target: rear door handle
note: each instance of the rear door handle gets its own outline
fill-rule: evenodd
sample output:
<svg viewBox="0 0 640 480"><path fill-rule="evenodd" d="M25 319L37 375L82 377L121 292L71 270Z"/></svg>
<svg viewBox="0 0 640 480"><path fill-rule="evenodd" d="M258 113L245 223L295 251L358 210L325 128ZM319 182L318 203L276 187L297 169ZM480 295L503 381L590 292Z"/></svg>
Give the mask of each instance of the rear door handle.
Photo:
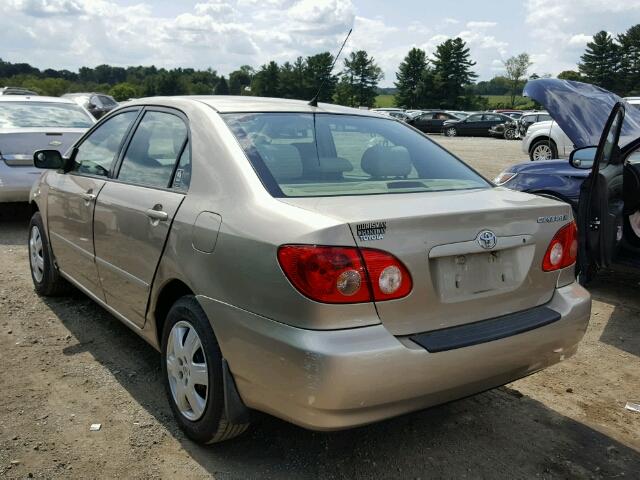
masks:
<svg viewBox="0 0 640 480"><path fill-rule="evenodd" d="M168 220L168 213L160 210L151 209L147 209L146 211L146 215L153 220L164 221Z"/></svg>

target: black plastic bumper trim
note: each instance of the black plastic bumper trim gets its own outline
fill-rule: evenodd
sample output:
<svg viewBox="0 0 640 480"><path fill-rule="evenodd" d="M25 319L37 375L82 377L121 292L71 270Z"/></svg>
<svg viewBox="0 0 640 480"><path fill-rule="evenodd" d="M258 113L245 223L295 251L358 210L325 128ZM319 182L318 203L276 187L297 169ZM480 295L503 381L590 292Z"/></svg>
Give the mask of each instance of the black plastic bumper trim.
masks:
<svg viewBox="0 0 640 480"><path fill-rule="evenodd" d="M562 317L559 313L547 307L537 307L532 309L473 323L431 331L410 336L410 339L430 352L434 353L456 349L484 343L504 338L535 329L557 321Z"/></svg>

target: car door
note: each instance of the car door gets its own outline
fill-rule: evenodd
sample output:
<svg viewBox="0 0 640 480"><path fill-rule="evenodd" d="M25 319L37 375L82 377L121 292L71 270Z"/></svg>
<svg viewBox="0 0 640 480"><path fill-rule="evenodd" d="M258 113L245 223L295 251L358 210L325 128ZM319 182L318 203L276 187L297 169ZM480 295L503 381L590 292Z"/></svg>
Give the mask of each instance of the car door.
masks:
<svg viewBox="0 0 640 480"><path fill-rule="evenodd" d="M607 121L595 154L590 176L582 185L579 202L578 220L579 226L580 272L587 272L593 268L609 267L614 261L623 235L623 213L624 209L623 192L623 174L624 166L618 143L625 113L623 104L618 102L613 109Z"/></svg>
<svg viewBox="0 0 640 480"><path fill-rule="evenodd" d="M180 112L169 109L147 107L121 156L115 178L104 185L96 201L94 221L94 239L97 269L107 304L138 327L144 326L148 298L152 282L174 217L185 195L183 188L174 188L175 182L184 180L184 169L176 167L190 159L187 120Z"/></svg>
<svg viewBox="0 0 640 480"><path fill-rule="evenodd" d="M479 130L480 126L482 123L482 114L475 114L470 116L466 119L461 122L460 123L462 134L467 135L475 135Z"/></svg>
<svg viewBox="0 0 640 480"><path fill-rule="evenodd" d="M93 238L93 220L95 200L109 176L120 148L129 129L140 112L136 109L130 109L117 114L98 125L84 137L74 149L70 158L71 168L67 173L52 173L46 177L50 188L47 197L48 234L57 264L62 272L93 294L104 300L96 268Z"/></svg>
<svg viewBox="0 0 640 480"><path fill-rule="evenodd" d="M431 131L430 128L430 122L433 116L433 113L428 113L417 116L413 123L416 128L423 132L427 132Z"/></svg>
<svg viewBox="0 0 640 480"><path fill-rule="evenodd" d="M489 135L489 129L494 126L500 124L505 123L508 119L499 115L491 114L483 114L483 120L482 125L478 132L478 135Z"/></svg>

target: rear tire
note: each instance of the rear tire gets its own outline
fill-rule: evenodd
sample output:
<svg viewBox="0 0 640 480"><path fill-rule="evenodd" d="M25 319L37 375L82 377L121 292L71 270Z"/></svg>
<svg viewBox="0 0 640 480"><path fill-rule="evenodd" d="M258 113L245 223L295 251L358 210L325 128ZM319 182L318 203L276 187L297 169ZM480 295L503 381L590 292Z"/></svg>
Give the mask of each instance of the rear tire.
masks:
<svg viewBox="0 0 640 480"><path fill-rule="evenodd" d="M504 130L504 138L508 140L514 140L516 137L516 133L515 129L511 128Z"/></svg>
<svg viewBox="0 0 640 480"><path fill-rule="evenodd" d="M530 151L530 157L531 161L548 160L554 159L558 158L557 148L553 140L547 139L542 139L537 141L531 146Z"/></svg>
<svg viewBox="0 0 640 480"><path fill-rule="evenodd" d="M61 277L53 259L53 253L48 240L40 212L35 212L31 219L29 227L28 247L31 276L33 281L35 291L42 296L59 296L70 292L71 286L65 279Z"/></svg>
<svg viewBox="0 0 640 480"><path fill-rule="evenodd" d="M454 127L447 127L444 132L446 137L453 137L457 136L457 129Z"/></svg>
<svg viewBox="0 0 640 480"><path fill-rule="evenodd" d="M230 439L243 433L248 428L249 423L237 424L231 423L226 418L224 404L223 359L218 343L205 313L194 296L186 296L179 299L170 309L165 322L163 330L161 355L163 379L167 396L172 410L178 424L187 436L196 442L203 444L211 444Z"/></svg>

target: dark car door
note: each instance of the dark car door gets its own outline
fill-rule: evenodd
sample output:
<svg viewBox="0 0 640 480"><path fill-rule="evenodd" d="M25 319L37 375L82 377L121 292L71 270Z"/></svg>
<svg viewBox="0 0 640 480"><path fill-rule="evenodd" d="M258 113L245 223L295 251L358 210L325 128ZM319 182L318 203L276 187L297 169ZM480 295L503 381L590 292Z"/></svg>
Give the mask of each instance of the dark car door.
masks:
<svg viewBox="0 0 640 480"><path fill-rule="evenodd" d="M489 136L489 129L494 126L504 123L510 120L509 117L499 115L495 114L484 114L483 117L482 126L479 128L478 135Z"/></svg>
<svg viewBox="0 0 640 480"><path fill-rule="evenodd" d="M605 125L594 159L590 175L581 188L578 216L580 239L579 244L580 272L588 272L594 268L609 267L614 261L623 236L623 213L624 209L623 192L623 176L624 164L618 143L625 113L623 104L618 102L613 109ZM572 162L575 166L575 159L581 150L572 153Z"/></svg>
<svg viewBox="0 0 640 480"><path fill-rule="evenodd" d="M428 133L433 131L433 121L434 113L427 113L420 115L415 119L414 119L412 123L414 127L420 130L420 131ZM439 132L439 128L437 131Z"/></svg>
<svg viewBox="0 0 640 480"><path fill-rule="evenodd" d="M475 135L481 130L482 126L482 114L473 114L468 117L464 120L455 125L460 135Z"/></svg>
<svg viewBox="0 0 640 480"><path fill-rule="evenodd" d="M183 115L173 110L148 107L138 124L120 160L113 179L106 182L96 201L94 220L94 237L96 264L107 304L134 324L140 327L144 325L147 303L152 282L172 221L185 195L184 188L180 188L175 178L184 179L182 164L190 163L187 122Z"/></svg>

